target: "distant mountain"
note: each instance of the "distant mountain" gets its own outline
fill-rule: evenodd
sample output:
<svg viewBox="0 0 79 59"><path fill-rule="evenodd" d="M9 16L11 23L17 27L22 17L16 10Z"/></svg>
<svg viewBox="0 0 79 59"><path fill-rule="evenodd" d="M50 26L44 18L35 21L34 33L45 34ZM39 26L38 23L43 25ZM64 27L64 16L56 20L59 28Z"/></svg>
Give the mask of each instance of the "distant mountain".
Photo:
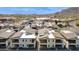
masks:
<svg viewBox="0 0 79 59"><path fill-rule="evenodd" d="M55 13L54 16L60 18L69 18L67 17L75 18L79 18L79 7L73 7L65 9L60 12Z"/></svg>

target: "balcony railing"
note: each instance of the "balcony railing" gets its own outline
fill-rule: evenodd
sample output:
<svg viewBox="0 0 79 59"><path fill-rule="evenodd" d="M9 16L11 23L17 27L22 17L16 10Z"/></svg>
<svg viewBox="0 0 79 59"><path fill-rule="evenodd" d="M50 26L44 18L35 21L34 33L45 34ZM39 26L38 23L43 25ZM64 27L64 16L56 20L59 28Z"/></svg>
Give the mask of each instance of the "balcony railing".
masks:
<svg viewBox="0 0 79 59"><path fill-rule="evenodd" d="M40 43L47 43L47 40L40 40Z"/></svg>
<svg viewBox="0 0 79 59"><path fill-rule="evenodd" d="M76 40L68 40L69 43L76 43Z"/></svg>
<svg viewBox="0 0 79 59"><path fill-rule="evenodd" d="M19 40L16 39L11 42L15 43L19 43Z"/></svg>
<svg viewBox="0 0 79 59"><path fill-rule="evenodd" d="M62 43L62 41L60 40L56 40L56 43Z"/></svg>
<svg viewBox="0 0 79 59"><path fill-rule="evenodd" d="M6 42L6 39L0 39L0 42Z"/></svg>

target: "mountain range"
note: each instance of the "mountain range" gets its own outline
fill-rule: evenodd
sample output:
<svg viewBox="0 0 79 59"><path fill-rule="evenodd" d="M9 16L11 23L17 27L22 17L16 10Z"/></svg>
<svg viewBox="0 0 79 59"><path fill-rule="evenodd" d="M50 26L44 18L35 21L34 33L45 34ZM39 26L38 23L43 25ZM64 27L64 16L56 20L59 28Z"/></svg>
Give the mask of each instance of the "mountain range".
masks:
<svg viewBox="0 0 79 59"><path fill-rule="evenodd" d="M69 18L67 17L75 18L79 18L79 7L70 7L70 8L62 10L63 11L57 12L55 13L54 16L60 18Z"/></svg>

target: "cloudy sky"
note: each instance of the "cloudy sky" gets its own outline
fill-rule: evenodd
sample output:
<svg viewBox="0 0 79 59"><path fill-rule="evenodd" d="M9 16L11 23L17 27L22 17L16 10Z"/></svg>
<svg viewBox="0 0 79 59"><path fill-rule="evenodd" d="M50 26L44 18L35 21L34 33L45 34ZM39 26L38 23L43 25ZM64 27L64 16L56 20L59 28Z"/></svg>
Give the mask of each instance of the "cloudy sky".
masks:
<svg viewBox="0 0 79 59"><path fill-rule="evenodd" d="M68 8L66 7L0 7L0 14L48 14L58 12L62 10Z"/></svg>

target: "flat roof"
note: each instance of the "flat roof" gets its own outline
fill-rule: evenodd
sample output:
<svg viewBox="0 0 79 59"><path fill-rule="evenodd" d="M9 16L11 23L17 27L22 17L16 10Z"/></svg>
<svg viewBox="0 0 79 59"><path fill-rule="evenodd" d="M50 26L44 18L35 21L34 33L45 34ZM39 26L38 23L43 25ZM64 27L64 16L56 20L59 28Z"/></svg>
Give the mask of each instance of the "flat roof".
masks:
<svg viewBox="0 0 79 59"><path fill-rule="evenodd" d="M49 32L48 37L49 38L55 38L55 35L54 37L53 32L56 32L53 30L48 30L48 34Z"/></svg>
<svg viewBox="0 0 79 59"><path fill-rule="evenodd" d="M53 34L51 32L48 36L48 38L55 38Z"/></svg>
<svg viewBox="0 0 79 59"><path fill-rule="evenodd" d="M13 31L9 29L4 32L11 32Z"/></svg>
<svg viewBox="0 0 79 59"><path fill-rule="evenodd" d="M56 32L54 31L56 30L50 30L47 32L52 33Z"/></svg>
<svg viewBox="0 0 79 59"><path fill-rule="evenodd" d="M33 34L32 34L28 35L30 34L26 35L26 33L23 33L20 38L27 38L25 39L29 38L27 39L31 38L35 38L37 37Z"/></svg>

